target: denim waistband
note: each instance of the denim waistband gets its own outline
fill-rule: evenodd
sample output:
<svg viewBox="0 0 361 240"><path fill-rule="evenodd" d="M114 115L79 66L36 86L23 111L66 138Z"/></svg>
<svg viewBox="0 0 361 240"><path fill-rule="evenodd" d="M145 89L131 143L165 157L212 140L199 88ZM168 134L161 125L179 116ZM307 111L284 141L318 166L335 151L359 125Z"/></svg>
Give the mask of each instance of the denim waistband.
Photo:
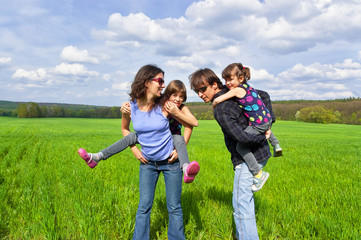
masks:
<svg viewBox="0 0 361 240"><path fill-rule="evenodd" d="M157 165L164 165L169 164L168 160L171 158L169 156L167 159L163 160L158 160L156 161L152 160L148 160L148 163L151 163ZM177 161L177 160L173 162L171 163L173 163Z"/></svg>

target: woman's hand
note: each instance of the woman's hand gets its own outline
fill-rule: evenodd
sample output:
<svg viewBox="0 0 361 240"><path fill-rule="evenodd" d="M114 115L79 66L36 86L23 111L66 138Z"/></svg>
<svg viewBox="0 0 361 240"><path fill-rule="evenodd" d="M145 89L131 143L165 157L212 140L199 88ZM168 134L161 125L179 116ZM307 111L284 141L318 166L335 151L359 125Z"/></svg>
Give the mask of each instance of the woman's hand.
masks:
<svg viewBox="0 0 361 240"><path fill-rule="evenodd" d="M131 147L131 150L136 159L137 159L141 162L145 164L149 163L148 162L148 160L144 158L144 157L139 149L138 149L135 145Z"/></svg>
<svg viewBox="0 0 361 240"><path fill-rule="evenodd" d="M172 157L167 161L170 163L174 162L177 158L178 160L178 155L176 150L174 149L171 154L170 156Z"/></svg>
<svg viewBox="0 0 361 240"><path fill-rule="evenodd" d="M121 106L120 110L123 114L127 114L130 115L131 113L130 103L128 102L124 102Z"/></svg>
<svg viewBox="0 0 361 240"><path fill-rule="evenodd" d="M180 111L176 104L170 101L167 101L164 106L165 110L169 113L173 115L175 115Z"/></svg>

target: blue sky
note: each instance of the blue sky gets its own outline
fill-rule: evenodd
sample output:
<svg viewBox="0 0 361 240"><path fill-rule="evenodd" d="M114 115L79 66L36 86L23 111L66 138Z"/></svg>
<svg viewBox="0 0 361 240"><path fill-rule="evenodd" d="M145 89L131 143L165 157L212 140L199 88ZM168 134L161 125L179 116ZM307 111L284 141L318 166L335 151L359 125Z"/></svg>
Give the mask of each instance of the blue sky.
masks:
<svg viewBox="0 0 361 240"><path fill-rule="evenodd" d="M251 69L251 84L255 87L269 92L273 100L310 99L319 100L354 97L361 97L361 10L361 0L341 0L267 0L263 1L237 0L209 0L201 1L179 0L99 0L16 0L10 1L0 0L0 76L1 100L67 103L109 106L120 106L122 102L127 101L130 85L138 69L145 64L156 64L164 70L166 83L176 78L182 80L188 88L188 101L201 101L196 95L189 90L188 76L197 69L207 67L213 69L219 76L224 68L232 62L240 62Z"/></svg>

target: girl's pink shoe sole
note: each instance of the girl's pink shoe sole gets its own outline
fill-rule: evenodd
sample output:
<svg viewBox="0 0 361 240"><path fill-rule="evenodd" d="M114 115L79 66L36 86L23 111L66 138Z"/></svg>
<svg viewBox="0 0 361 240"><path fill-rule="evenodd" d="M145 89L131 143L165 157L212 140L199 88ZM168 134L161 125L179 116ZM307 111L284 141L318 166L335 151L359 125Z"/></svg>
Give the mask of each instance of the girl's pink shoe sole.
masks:
<svg viewBox="0 0 361 240"><path fill-rule="evenodd" d="M195 177L198 173L200 171L200 167L197 161L192 161L188 166L186 170L186 174L184 174L184 182L186 183L190 183L194 181Z"/></svg>
<svg viewBox="0 0 361 240"><path fill-rule="evenodd" d="M77 149L79 150L77 151L79 155L86 163L90 168L94 168L97 164L95 161L91 160L90 161L90 157L89 155L86 151L85 149L79 148L81 149Z"/></svg>

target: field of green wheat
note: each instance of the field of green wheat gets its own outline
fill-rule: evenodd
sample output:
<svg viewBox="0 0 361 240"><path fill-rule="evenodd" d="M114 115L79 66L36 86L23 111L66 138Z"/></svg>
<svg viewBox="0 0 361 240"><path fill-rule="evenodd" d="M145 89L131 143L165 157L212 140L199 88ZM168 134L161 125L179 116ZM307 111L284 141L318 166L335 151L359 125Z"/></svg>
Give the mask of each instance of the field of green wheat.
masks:
<svg viewBox="0 0 361 240"><path fill-rule="evenodd" d="M138 172L139 162L134 158L129 149L100 163L96 168L90 169L77 154L77 149L82 147L91 152L97 152L121 138L120 120L108 119L24 119L0 117L0 239L131 239L133 231L138 201ZM280 141L285 155L279 158L271 158L265 168L270 174L269 180L260 192L255 193L257 223L260 239L361 239L361 219L360 215L361 203L361 126L349 125L330 125L285 121L277 121L273 128L274 133ZM186 239L233 239L234 229L231 204L233 180L233 171L229 153L226 149L221 130L214 120L199 121L199 127L195 128L188 148L190 159L200 162L201 170L195 181L190 184L183 184L182 201ZM157 187L156 194L151 216L151 239L167 239L167 214L164 182L162 176Z"/></svg>

